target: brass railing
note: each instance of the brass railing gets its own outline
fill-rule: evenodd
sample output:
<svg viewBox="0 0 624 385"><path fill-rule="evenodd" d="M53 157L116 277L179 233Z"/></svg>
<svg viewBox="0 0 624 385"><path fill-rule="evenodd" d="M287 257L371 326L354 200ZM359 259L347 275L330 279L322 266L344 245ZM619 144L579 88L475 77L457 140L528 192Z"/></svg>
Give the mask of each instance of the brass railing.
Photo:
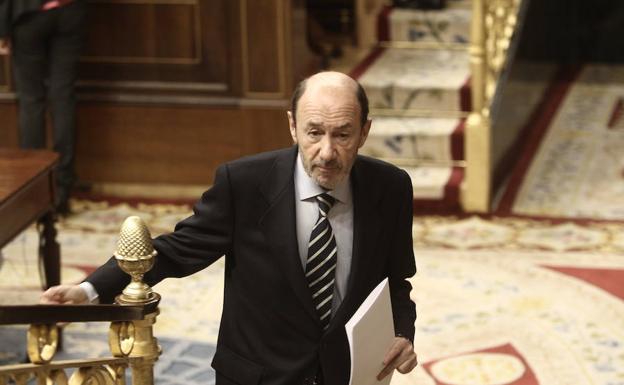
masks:
<svg viewBox="0 0 624 385"><path fill-rule="evenodd" d="M471 30L470 54L472 110L467 120L465 136L466 171L464 183L462 187L462 205L465 210L485 212L489 209L491 197L491 129L490 110L492 101L502 70L506 64L510 43L516 27L518 14L522 0L472 0L473 8Z"/></svg>
<svg viewBox="0 0 624 385"><path fill-rule="evenodd" d="M27 336L27 353L31 363L0 366L0 385L25 385L34 378L38 385L126 385L126 368L131 370L133 385L154 385L153 367L161 352L156 339L153 335L153 326L156 321L160 296L142 282L142 276L153 266L155 254L147 228L138 217L130 217L124 223L115 257L121 268L132 277L132 281L116 299L116 305L55 305L9 306L0 307L0 325L11 325L30 324ZM58 361L53 361L59 342L59 323L85 322L106 321L111 322L108 335L111 357Z"/></svg>

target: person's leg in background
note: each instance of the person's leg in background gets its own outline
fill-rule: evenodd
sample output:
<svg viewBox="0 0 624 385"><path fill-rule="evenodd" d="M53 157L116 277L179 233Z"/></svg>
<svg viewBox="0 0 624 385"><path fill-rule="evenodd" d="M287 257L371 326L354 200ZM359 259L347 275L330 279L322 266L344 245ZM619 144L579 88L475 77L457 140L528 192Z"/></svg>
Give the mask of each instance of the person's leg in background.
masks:
<svg viewBox="0 0 624 385"><path fill-rule="evenodd" d="M77 0L69 5L49 11L56 17L55 29L50 39L49 46L49 82L48 97L52 118L54 149L60 156L57 172L57 210L61 213L67 213L69 209L68 201L72 187L75 181L74 159L75 155L76 119L76 102L75 85L77 77L78 62L85 35L86 11L86 2L82 0Z"/></svg>
<svg viewBox="0 0 624 385"><path fill-rule="evenodd" d="M52 25L46 15L42 13L33 13L22 18L13 29L12 38L13 59L19 110L19 118L20 148L37 149L45 148L46 141L45 128L45 89L44 82L47 71L47 42Z"/></svg>

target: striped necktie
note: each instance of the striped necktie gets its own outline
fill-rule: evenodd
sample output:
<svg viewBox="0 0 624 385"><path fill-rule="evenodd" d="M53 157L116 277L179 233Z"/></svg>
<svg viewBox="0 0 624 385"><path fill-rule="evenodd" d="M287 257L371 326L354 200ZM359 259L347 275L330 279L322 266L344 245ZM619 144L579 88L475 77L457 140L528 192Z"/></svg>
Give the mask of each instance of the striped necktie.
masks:
<svg viewBox="0 0 624 385"><path fill-rule="evenodd" d="M316 196L319 209L319 217L315 224L311 233L308 249L308 253L306 265L306 279L312 295L314 305L319 316L324 330L328 327L330 319L335 279L335 272L337 257L337 247L333 232L327 216L329 211L335 202L334 198L326 193Z"/></svg>

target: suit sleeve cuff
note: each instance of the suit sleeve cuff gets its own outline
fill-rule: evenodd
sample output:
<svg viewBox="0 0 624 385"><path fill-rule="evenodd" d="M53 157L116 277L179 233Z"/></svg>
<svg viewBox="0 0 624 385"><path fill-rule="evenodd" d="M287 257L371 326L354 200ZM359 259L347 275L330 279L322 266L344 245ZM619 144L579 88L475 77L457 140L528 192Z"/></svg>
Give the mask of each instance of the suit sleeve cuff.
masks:
<svg viewBox="0 0 624 385"><path fill-rule="evenodd" d="M408 340L412 343L412 346L414 343L414 339L413 334L411 338L408 336L402 333L395 333L395 336L398 337L404 338Z"/></svg>
<svg viewBox="0 0 624 385"><path fill-rule="evenodd" d="M90 304L99 304L99 295L92 284L89 282L85 281L81 283L80 282L79 287L83 289L83 290L87 296Z"/></svg>

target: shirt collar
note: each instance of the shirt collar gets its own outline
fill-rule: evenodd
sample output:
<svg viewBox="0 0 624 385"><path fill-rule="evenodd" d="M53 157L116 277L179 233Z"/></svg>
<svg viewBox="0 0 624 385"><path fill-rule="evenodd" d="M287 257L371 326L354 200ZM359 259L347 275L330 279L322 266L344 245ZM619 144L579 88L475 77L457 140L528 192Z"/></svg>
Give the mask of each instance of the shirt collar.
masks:
<svg viewBox="0 0 624 385"><path fill-rule="evenodd" d="M295 171L295 180L299 193L299 199L303 201L317 196L326 192L338 201L342 203L348 203L351 199L350 176L339 182L335 189L330 191L327 191L317 184L307 173L304 169L301 152L298 153Z"/></svg>

